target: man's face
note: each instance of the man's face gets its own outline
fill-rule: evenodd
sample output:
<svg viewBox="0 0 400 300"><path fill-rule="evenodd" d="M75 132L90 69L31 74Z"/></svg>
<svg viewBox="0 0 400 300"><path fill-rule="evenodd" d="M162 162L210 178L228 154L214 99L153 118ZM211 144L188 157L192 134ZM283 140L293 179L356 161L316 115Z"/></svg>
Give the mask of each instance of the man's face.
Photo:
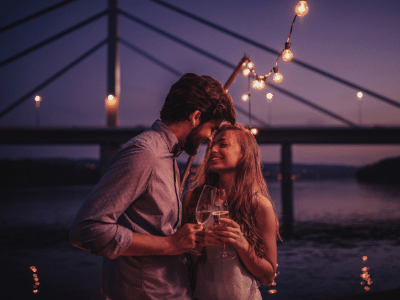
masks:
<svg viewBox="0 0 400 300"><path fill-rule="evenodd" d="M192 130L187 137L184 145L183 146L185 152L190 155L196 155L198 151L199 146L204 142L211 140L212 135L215 130L217 130L222 122L222 120L212 120L199 125Z"/></svg>

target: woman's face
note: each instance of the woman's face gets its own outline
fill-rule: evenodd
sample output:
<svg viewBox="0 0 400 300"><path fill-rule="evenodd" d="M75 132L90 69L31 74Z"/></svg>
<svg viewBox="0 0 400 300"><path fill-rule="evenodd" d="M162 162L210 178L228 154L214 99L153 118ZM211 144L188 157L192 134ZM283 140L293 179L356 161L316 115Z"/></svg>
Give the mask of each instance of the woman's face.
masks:
<svg viewBox="0 0 400 300"><path fill-rule="evenodd" d="M231 130L227 130L220 133L215 137L211 147L210 164L209 169L214 172L218 173L235 172L237 164L243 156L240 145L239 144L235 132Z"/></svg>

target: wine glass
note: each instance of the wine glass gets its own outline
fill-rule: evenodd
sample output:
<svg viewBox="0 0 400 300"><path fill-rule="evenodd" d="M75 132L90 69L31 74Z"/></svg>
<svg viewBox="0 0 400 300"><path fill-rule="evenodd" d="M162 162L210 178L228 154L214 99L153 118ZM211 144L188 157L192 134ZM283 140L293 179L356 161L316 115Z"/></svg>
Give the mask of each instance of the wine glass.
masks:
<svg viewBox="0 0 400 300"><path fill-rule="evenodd" d="M217 188L208 185L204 185L204 186L197 204L195 212L195 217L198 224L203 225L211 216L212 211L214 202L217 192ZM196 248L188 252L197 255L201 255L201 249L197 249L197 244Z"/></svg>
<svg viewBox="0 0 400 300"><path fill-rule="evenodd" d="M217 191L217 195L214 202L212 215L214 220L214 225L217 225L222 226L223 224L224 223L220 222L220 218L229 218L229 208L227 200L226 193L224 189L218 189ZM215 257L220 258L222 258L222 260L232 259L236 257L235 253L230 251L226 251L225 245L225 241L223 244L223 251Z"/></svg>

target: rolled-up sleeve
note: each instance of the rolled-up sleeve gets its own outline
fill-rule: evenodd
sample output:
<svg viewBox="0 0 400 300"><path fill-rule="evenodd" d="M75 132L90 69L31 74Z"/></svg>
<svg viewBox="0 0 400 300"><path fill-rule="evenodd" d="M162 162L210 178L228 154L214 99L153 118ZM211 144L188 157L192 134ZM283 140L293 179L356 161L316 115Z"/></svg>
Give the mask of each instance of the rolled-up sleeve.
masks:
<svg viewBox="0 0 400 300"><path fill-rule="evenodd" d="M117 223L118 219L134 201L148 189L149 182L154 166L154 152L145 144L136 141L133 145L128 145L117 152L112 161L109 168L98 184L94 187L78 213L73 223L70 233L70 241L73 246L90 251L96 255L100 255L112 259L118 257L120 253L127 249L131 242L133 228L127 228Z"/></svg>

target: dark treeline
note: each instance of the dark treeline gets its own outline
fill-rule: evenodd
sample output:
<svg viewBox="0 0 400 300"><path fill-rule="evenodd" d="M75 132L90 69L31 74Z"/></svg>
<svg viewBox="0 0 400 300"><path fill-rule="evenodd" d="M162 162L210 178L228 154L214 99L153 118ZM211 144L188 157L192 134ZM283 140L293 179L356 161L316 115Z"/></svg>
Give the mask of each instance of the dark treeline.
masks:
<svg viewBox="0 0 400 300"><path fill-rule="evenodd" d="M372 183L391 184L400 184L400 156L395 158L390 158L382 160L377 163L370 165L364 167L359 169L356 174L357 179L362 182Z"/></svg>

